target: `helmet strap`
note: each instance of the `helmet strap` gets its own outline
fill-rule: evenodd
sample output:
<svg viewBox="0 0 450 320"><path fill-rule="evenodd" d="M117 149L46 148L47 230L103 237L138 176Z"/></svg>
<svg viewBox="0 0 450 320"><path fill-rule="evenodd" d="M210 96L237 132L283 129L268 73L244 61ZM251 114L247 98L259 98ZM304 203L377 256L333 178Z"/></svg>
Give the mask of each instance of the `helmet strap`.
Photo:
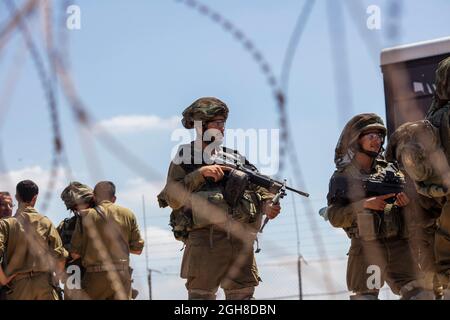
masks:
<svg viewBox="0 0 450 320"><path fill-rule="evenodd" d="M358 151L365 154L371 158L377 158L380 153L382 149L380 146L380 150L378 152L370 151L363 149L361 145L358 142L358 148L357 146Z"/></svg>

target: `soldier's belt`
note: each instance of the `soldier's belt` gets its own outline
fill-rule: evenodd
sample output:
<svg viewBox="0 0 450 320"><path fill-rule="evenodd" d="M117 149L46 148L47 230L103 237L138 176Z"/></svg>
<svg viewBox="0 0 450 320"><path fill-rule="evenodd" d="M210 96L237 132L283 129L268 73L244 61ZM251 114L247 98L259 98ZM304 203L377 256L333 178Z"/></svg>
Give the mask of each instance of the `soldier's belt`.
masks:
<svg viewBox="0 0 450 320"><path fill-rule="evenodd" d="M38 272L30 271L32 272L21 273L17 274L11 281L11 283L13 283L27 278L30 279L37 276L47 273L49 272Z"/></svg>
<svg viewBox="0 0 450 320"><path fill-rule="evenodd" d="M105 265L87 266L86 268L86 272L97 272L116 271L124 271L129 270L129 268L128 264L115 264L113 265Z"/></svg>

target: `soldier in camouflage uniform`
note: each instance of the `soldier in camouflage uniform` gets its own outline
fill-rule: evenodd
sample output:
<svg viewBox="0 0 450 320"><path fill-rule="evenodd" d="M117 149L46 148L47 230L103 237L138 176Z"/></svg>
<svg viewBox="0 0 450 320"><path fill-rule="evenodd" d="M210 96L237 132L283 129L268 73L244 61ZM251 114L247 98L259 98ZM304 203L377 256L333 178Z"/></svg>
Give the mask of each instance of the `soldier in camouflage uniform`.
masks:
<svg viewBox="0 0 450 320"><path fill-rule="evenodd" d="M80 212L89 208L93 208L95 206L93 190L88 186L75 181L70 183L63 191L61 194L61 198L65 204L67 209L71 211L74 215L72 217L64 219L57 228L62 240L64 246L67 251L71 252L71 241L73 233L77 224L81 223ZM67 278L64 287L64 300L80 299L82 298L81 283L81 279L85 271L81 263L81 259L77 259L75 260L69 257L66 262L66 270L69 268L67 273L74 276Z"/></svg>
<svg viewBox="0 0 450 320"><path fill-rule="evenodd" d="M0 219L8 218L11 217L12 213L13 203L11 195L7 192L0 192ZM0 279L3 278L3 281L0 281L0 300L6 300L6 287L2 287L2 283L7 281L2 269L0 276ZM1 270L1 266L0 264L0 268Z"/></svg>
<svg viewBox="0 0 450 320"><path fill-rule="evenodd" d="M351 240L347 270L347 288L355 294L349 298L356 300L368 300L377 299L379 291L385 280L393 292L401 295L402 299L416 299L431 298L430 294L425 291L423 282L418 279L418 269L411 255L406 233L402 208L409 204L409 198L403 193L368 197L364 187L363 180L375 175L385 174L388 170L399 177L403 176L395 164L384 161L381 156L382 147L386 133L386 129L380 117L375 114L361 114L352 118L345 127L338 142L335 153L336 170L331 178L329 187L327 215L329 220L334 227L343 228ZM396 197L394 202L388 201Z"/></svg>
<svg viewBox="0 0 450 320"><path fill-rule="evenodd" d="M439 63L436 73L436 93L429 111L426 117L438 131L437 135L441 149L445 156L446 161L442 160L441 163L432 163L439 166L441 176L440 179L445 192L450 186L450 174L448 169L450 161L450 127L449 123L450 119L450 56ZM445 289L445 299L450 299L450 206L448 193L444 192L444 199L441 214L437 221L438 227L438 231L435 238L435 251L439 278ZM434 198L441 202L442 195Z"/></svg>
<svg viewBox="0 0 450 320"><path fill-rule="evenodd" d="M55 280L59 279L64 270L64 263L67 256L67 252L62 245L60 237L50 220L37 212L34 208L38 194L38 188L36 184L28 179L17 184L16 192L16 199L19 204L17 212L13 217L0 220L0 258L5 276L9 278L6 296L8 300L57 300L58 296L56 291Z"/></svg>
<svg viewBox="0 0 450 320"><path fill-rule="evenodd" d="M430 109L427 114L426 119L430 121L435 127L440 128L445 126L445 123L441 123L442 119L446 117L448 120L448 114L450 107L450 56L439 63L438 67L436 71L436 78L435 82L436 88L436 93L433 99ZM441 134L447 135L449 133L441 132ZM450 142L446 141L442 141L442 143L450 143Z"/></svg>
<svg viewBox="0 0 450 320"><path fill-rule="evenodd" d="M144 245L144 241L141 237L134 212L116 204L115 187L113 183L108 181L101 181L95 186L94 191L95 207L80 211L82 223L77 224L72 236L70 253L73 259L81 258L82 264L86 271L82 280L82 287L87 298L95 300L128 300L132 298L130 258L130 254L140 255Z"/></svg>
<svg viewBox="0 0 450 320"><path fill-rule="evenodd" d="M439 130L427 120L423 120L402 124L392 135L386 153L386 158L391 161L396 160L407 175L412 186L408 192L415 201L405 209L408 215L411 238L410 242L421 271L425 273L426 287L433 288L438 299L443 295L442 286L437 275L439 266L435 263L435 234L438 229L438 221L442 208L446 201L448 183L443 180L448 170L447 161L440 142Z"/></svg>
<svg viewBox="0 0 450 320"><path fill-rule="evenodd" d="M182 125L188 129L196 128L197 138L189 144L182 145L170 165L166 185L157 198L161 207L170 206L173 210L171 214L171 225L176 238L185 242L185 249L181 269L181 277L187 279L186 285L189 299L213 300L219 287L224 289L226 299L237 300L252 299L254 291L260 280L254 257L253 246L264 213L271 219L276 217L280 211L280 206L270 203L274 195L264 189L251 184L242 194L238 194L236 202L227 201L232 196L227 193L227 183L231 183L229 168L208 161L210 157L221 152L235 159L248 168L256 171L258 170L236 151L221 146L229 110L225 103L216 98L209 97L198 99L183 111Z"/></svg>
<svg viewBox="0 0 450 320"><path fill-rule="evenodd" d="M11 196L9 192L0 192L0 219L9 217L12 215L13 201Z"/></svg>

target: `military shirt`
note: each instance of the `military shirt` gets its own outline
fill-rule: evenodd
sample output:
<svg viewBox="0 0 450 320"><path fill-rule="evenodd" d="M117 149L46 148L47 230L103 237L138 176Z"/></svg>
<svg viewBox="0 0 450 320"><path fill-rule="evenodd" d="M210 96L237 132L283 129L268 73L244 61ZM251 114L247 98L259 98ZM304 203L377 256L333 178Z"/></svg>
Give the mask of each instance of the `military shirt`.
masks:
<svg viewBox="0 0 450 320"><path fill-rule="evenodd" d="M354 227L356 223L356 215L364 211L365 194L361 187L359 188L355 188L352 193L353 197L352 201L338 201L336 195L331 192L327 195L328 205L327 213L329 221L334 227L347 228ZM330 191L333 187L331 186L338 177L345 177L349 179L361 180L363 178L368 176L368 174L364 174L354 161L353 161L342 170L337 170L333 175L330 181Z"/></svg>
<svg viewBox="0 0 450 320"><path fill-rule="evenodd" d="M398 236L404 236L404 222L402 209L394 205L390 208L389 218L382 212L378 212L364 208L364 203L368 197L362 183L363 179L367 178L373 173L379 172L390 164L386 161L377 159L374 162L370 173L366 172L359 167L354 158L349 165L335 172L330 180L329 192L327 196L328 204L327 214L330 222L333 226L343 228L347 233L349 237L354 237L357 229L357 219L358 215L366 212L372 212L377 223L378 234L381 238L388 233L392 231L386 228L395 228ZM337 181L345 177L346 186L337 186ZM393 224L386 225L387 222L391 223L391 217L394 219Z"/></svg>
<svg viewBox="0 0 450 320"><path fill-rule="evenodd" d="M81 255L82 263L84 267L105 265L110 263L117 264L129 264L129 257L130 251L141 251L144 245L144 241L141 236L134 213L130 210L115 204L109 201L104 201L99 204L98 209L101 214L94 208L88 209L81 212L81 224L77 223L72 237L71 246L71 252ZM100 250L105 250L111 261L104 261L99 253Z"/></svg>
<svg viewBox="0 0 450 320"><path fill-rule="evenodd" d="M60 237L52 223L47 217L41 215L33 207L28 207L19 210L13 218L2 219L0 222L0 256L6 260L5 274L9 276L16 273L35 272L44 272L53 270L56 260L63 260L69 255L62 245Z"/></svg>
<svg viewBox="0 0 450 320"><path fill-rule="evenodd" d="M182 165L172 161L169 167L166 184L164 188L158 196L158 200L161 207L170 206L174 211L188 205L191 199L191 194L200 190L205 184L207 182L199 170L200 167L208 165L204 163L192 166L192 170L186 170ZM256 192L258 193L262 200L272 199L274 195L264 188L254 185L249 186ZM195 146L194 142L191 141L190 148L194 148ZM186 149L187 145L182 145L179 150Z"/></svg>

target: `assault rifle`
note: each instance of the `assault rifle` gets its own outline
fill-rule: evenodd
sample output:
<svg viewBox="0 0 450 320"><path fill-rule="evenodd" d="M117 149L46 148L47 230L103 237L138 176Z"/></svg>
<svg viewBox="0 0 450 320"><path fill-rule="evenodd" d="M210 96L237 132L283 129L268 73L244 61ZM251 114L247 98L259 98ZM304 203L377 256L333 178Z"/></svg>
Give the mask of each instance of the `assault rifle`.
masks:
<svg viewBox="0 0 450 320"><path fill-rule="evenodd" d="M264 188L275 194L274 198L272 200L272 204L278 204L280 200L285 196L287 190L298 194L305 197L309 197L308 193L295 189L286 185L286 180L283 182L278 181L267 176L256 172L244 166L241 162L235 160L238 158L234 158L234 161L226 158L230 156L228 153L225 157L223 154L219 154L219 155L213 158L215 164L221 165L232 168L239 171L245 175L248 181L256 185ZM270 220L266 217L262 226L259 232L262 233L265 226L268 222Z"/></svg>

